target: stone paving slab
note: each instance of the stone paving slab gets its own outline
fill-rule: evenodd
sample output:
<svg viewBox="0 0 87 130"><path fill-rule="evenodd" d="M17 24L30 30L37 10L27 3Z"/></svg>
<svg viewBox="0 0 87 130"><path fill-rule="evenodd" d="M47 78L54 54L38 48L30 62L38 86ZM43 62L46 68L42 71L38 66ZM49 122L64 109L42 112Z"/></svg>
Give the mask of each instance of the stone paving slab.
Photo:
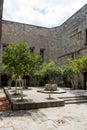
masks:
<svg viewBox="0 0 87 130"><path fill-rule="evenodd" d="M11 127L7 127L3 128L0 128L0 130L13 130L13 128Z"/></svg>
<svg viewBox="0 0 87 130"><path fill-rule="evenodd" d="M79 105L74 104L72 105L67 105L63 107L46 108L44 109L26 110L17 111L1 113L0 116L0 127L3 128L3 129L1 129L0 130L82 130L87 130L87 104L83 104ZM6 129L5 129L4 128L8 128Z"/></svg>
<svg viewBox="0 0 87 130"><path fill-rule="evenodd" d="M5 93L4 93L2 88L0 88L0 97L5 97Z"/></svg>
<svg viewBox="0 0 87 130"><path fill-rule="evenodd" d="M41 109L29 110L14 111L8 112L1 112L0 115L0 125L1 129L0 130L87 130L87 103L83 103L85 104L80 104L66 105L63 107L58 107ZM55 95L51 95L54 97L54 96L58 97L67 96L75 96L79 94L81 92L81 95L85 93L85 96L87 92L86 91L79 91L79 89L76 93L76 91L71 91L70 93L68 90L66 94ZM46 93L44 96L48 97L47 96ZM31 94L29 93L30 94L29 96L31 97Z"/></svg>

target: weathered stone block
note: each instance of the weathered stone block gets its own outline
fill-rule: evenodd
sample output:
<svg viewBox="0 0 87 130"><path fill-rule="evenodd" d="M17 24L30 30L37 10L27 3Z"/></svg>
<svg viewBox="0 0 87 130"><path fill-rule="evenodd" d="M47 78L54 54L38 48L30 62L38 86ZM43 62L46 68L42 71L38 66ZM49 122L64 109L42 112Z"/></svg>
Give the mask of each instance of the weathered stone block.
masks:
<svg viewBox="0 0 87 130"><path fill-rule="evenodd" d="M57 84L46 84L45 89L45 91L57 91Z"/></svg>

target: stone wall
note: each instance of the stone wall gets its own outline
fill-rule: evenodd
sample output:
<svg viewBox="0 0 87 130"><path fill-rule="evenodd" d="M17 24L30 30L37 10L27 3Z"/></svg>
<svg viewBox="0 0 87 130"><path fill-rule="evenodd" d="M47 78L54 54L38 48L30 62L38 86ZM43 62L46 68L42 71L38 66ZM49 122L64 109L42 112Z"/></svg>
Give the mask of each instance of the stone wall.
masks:
<svg viewBox="0 0 87 130"><path fill-rule="evenodd" d="M3 45L5 45L11 43L16 43L23 42L27 44L31 47L34 47L35 48L34 51L37 55L38 54L40 53L40 49L44 49L44 61L46 61L46 62L50 60L50 59L56 61L57 61L58 54L60 50L59 47L60 49L60 44L57 43L60 43L60 38L59 34L60 35L58 31L57 32L55 28L52 29L41 27L25 24L14 22L8 21L4 21L3 19L2 24L2 37L1 41Z"/></svg>
<svg viewBox="0 0 87 130"><path fill-rule="evenodd" d="M48 48L49 42L49 36L48 29L36 26L29 25L25 24L22 24L14 22L7 21L3 21L2 24L2 37L1 41L3 45L5 45L11 43L17 44L18 43L23 42L27 44L31 47L34 47L35 48L34 51L36 54L40 54L40 49L44 49L44 60L47 61L48 61L49 57L48 52L49 52Z"/></svg>
<svg viewBox="0 0 87 130"><path fill-rule="evenodd" d="M86 38L85 31L87 28L87 4L72 16L65 22L60 26L61 40L61 44L60 48L61 46L62 55L60 57L61 63L66 62L66 57L68 58L69 56L69 58L79 54L76 53L81 52L81 49L84 48L84 43L86 42L85 40ZM64 62L64 58L65 56L65 60ZM80 53L79 53L80 55L82 54Z"/></svg>
<svg viewBox="0 0 87 130"><path fill-rule="evenodd" d="M61 40L60 27L56 27L58 28L54 28L50 29L50 33L51 37L50 36L51 40L50 38L49 51L49 59L55 61L58 65L59 63L59 56L62 55L61 46Z"/></svg>

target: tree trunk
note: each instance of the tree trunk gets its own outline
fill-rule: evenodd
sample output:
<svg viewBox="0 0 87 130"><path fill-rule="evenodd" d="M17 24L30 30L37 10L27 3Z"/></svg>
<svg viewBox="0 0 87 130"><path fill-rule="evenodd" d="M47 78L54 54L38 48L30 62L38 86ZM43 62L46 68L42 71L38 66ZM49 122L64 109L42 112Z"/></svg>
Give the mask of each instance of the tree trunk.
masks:
<svg viewBox="0 0 87 130"><path fill-rule="evenodd" d="M9 79L8 84L8 88L11 89L11 85L12 81L13 80Z"/></svg>
<svg viewBox="0 0 87 130"><path fill-rule="evenodd" d="M20 88L20 93L21 99L23 102L23 81L21 79L19 82Z"/></svg>
<svg viewBox="0 0 87 130"><path fill-rule="evenodd" d="M15 94L17 94L17 80L16 78L15 85Z"/></svg>

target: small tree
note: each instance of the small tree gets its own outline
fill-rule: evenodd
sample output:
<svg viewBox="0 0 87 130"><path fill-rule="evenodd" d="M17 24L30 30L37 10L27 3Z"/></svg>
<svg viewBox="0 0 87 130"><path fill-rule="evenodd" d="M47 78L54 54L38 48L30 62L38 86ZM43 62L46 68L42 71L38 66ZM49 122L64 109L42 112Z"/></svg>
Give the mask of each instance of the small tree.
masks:
<svg viewBox="0 0 87 130"><path fill-rule="evenodd" d="M48 77L48 83L54 83L55 81L55 76L56 74L60 74L61 72L60 66L59 68L53 61L48 62L50 63L44 63L40 66L39 70L36 71L35 75L40 76L38 77L43 78Z"/></svg>
<svg viewBox="0 0 87 130"><path fill-rule="evenodd" d="M76 87L78 84L78 78L77 78L81 72L82 66L81 62L82 62L81 58L77 59L74 60L72 59L68 59L68 63L63 69L63 76L66 76L69 81L70 79L71 84L73 88L77 88Z"/></svg>
<svg viewBox="0 0 87 130"><path fill-rule="evenodd" d="M78 66L81 72L84 73L82 72L87 71L87 54L82 57L78 59Z"/></svg>
<svg viewBox="0 0 87 130"><path fill-rule="evenodd" d="M16 85L15 83L17 89L17 83L18 81L21 88L21 99L23 100L23 76L29 75L30 74L34 72L36 67L39 62L41 58L38 56L29 52L29 48L26 44L22 43L18 43L20 44L12 44L8 45L7 49L3 52L3 58L4 70L8 72L9 72L9 74L13 77L15 77Z"/></svg>

